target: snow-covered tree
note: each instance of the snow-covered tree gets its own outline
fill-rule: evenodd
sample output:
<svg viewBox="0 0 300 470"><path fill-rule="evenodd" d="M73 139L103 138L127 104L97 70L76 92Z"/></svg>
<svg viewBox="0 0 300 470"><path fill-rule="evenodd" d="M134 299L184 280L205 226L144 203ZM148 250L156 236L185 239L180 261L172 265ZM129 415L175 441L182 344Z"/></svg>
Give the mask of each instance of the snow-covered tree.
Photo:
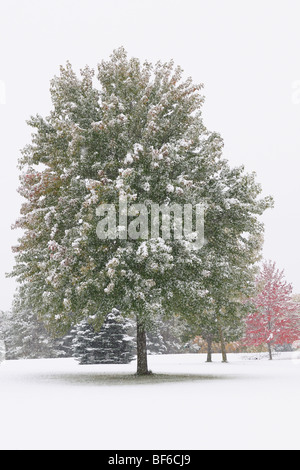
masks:
<svg viewBox="0 0 300 470"><path fill-rule="evenodd" d="M253 310L247 317L246 322L245 344L249 346L259 346L264 344L268 346L270 360L272 360L272 348L277 345L290 344L300 339L300 320L298 312L299 306L293 301L292 294L293 289L291 284L287 283L284 276L284 271L277 270L276 263L270 261L264 263L262 268L256 280L256 286L257 292L255 296L252 300Z"/></svg>
<svg viewBox="0 0 300 470"><path fill-rule="evenodd" d="M0 364L5 358L5 349L4 334L6 326L6 324L7 312L0 311Z"/></svg>
<svg viewBox="0 0 300 470"><path fill-rule="evenodd" d="M25 148L20 164L22 171L20 193L26 200L16 225L25 231L16 249L16 266L13 273L22 283L22 295L39 314L58 334L87 317L95 317L95 324L101 324L114 307L137 320L137 374L148 374L146 334L156 316L167 318L176 314L186 318L198 318L215 299L211 292L218 289L218 284L235 279L233 293L242 288L244 266L249 262L248 254L263 229L256 218L271 204L268 199L259 200L260 187L255 183L254 175L246 175L243 168L231 170L222 156L223 141L219 135L208 131L203 124L201 113L203 98L200 85L195 85L191 78L184 79L182 70L173 63L141 64L137 58L129 59L122 47L113 53L110 60L101 62L98 68L99 89L93 85L94 72L86 67L78 78L69 64L61 68L61 74L51 82L53 108L48 118L34 117L28 122L35 130L31 144ZM202 250L191 249L191 240L165 236L159 231L143 239L136 216L129 209L128 220L132 222L127 231L137 235L128 240L122 212L117 223L116 236L101 241L97 235L99 219L97 210L101 204L111 204L118 211L123 201L140 204L140 212L149 216L152 205L165 206L206 203L205 226L206 243Z"/></svg>
<svg viewBox="0 0 300 470"><path fill-rule="evenodd" d="M127 322L115 308L107 317L101 329L98 332L93 326L93 322L87 318L77 324L73 332L73 354L80 362L80 364L125 364L130 362L134 357L134 343L133 338L128 335L128 327Z"/></svg>
<svg viewBox="0 0 300 470"><path fill-rule="evenodd" d="M184 339L186 332L187 328L187 324L182 318L177 315L166 320L161 319L158 324L159 330L163 339L163 343L166 348L166 354L177 354L186 352L185 348L186 344Z"/></svg>
<svg viewBox="0 0 300 470"><path fill-rule="evenodd" d="M186 353L186 344L185 335L187 326L178 315L171 318L166 318L158 316L148 329L146 337L147 341L147 350L150 355L165 354L173 354ZM128 319L129 331L129 336L134 336L136 329L136 322L132 319ZM135 350L136 348L136 341L135 343Z"/></svg>
<svg viewBox="0 0 300 470"><path fill-rule="evenodd" d="M79 322L71 332L73 337L72 344L72 352L74 357L79 360L80 364L92 364L97 363L97 357L100 352L101 344L101 337L100 332L95 331L90 321L86 318Z"/></svg>
<svg viewBox="0 0 300 470"><path fill-rule="evenodd" d="M5 314L3 319L2 338L5 344L6 356L6 360L47 358L67 357L71 357L70 340L68 336L60 338L54 338L37 317L35 312L27 308L23 308L16 295L13 305L12 311Z"/></svg>
<svg viewBox="0 0 300 470"><path fill-rule="evenodd" d="M117 309L113 309L111 313L107 317L102 327L102 348L101 346L102 354L102 363L112 363L125 364L131 362L134 358L134 345L133 338L128 333L128 322L120 314Z"/></svg>
<svg viewBox="0 0 300 470"><path fill-rule="evenodd" d="M167 354L167 348L165 344L164 343L164 339L160 327L159 329L160 323L160 321L157 321L155 325L150 329L147 332L147 349L149 354L159 355L163 354Z"/></svg>
<svg viewBox="0 0 300 470"><path fill-rule="evenodd" d="M198 343L202 349L205 343L207 351L207 362L212 362L213 346L217 343L219 344L221 349L223 362L227 362L227 351L226 347L227 343L235 342L241 339L243 335L244 324L243 320L244 318L242 310L237 310L226 315L221 311L222 316L221 319L222 323L220 326L220 311L216 311L213 309L205 311L205 315L199 316L199 321L189 326L187 330L186 339L192 347L197 347Z"/></svg>

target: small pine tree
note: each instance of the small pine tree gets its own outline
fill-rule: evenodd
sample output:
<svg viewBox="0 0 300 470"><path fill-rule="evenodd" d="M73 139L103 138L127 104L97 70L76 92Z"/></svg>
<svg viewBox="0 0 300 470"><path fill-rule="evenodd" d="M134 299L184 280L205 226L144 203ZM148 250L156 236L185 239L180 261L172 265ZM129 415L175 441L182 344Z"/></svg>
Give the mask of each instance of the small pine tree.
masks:
<svg viewBox="0 0 300 470"><path fill-rule="evenodd" d="M115 308L107 317L100 331L94 328L92 319L85 319L78 324L73 331L74 336L73 343L73 354L79 360L80 364L125 364L130 362L134 358L133 354L134 346L133 338L127 334L127 322Z"/></svg>
<svg viewBox="0 0 300 470"><path fill-rule="evenodd" d="M98 355L101 348L101 335L95 331L92 325L88 319L84 319L78 324L72 332L74 338L72 342L72 346L73 356L77 358L80 362L80 364L92 364L98 362Z"/></svg>

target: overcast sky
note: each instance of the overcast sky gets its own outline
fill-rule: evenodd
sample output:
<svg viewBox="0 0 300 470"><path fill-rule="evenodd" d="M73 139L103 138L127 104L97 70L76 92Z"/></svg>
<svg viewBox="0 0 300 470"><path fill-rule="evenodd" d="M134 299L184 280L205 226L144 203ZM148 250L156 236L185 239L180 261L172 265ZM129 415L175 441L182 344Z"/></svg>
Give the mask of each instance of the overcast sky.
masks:
<svg viewBox="0 0 300 470"><path fill-rule="evenodd" d="M276 261L279 267L285 270L288 281L293 283L295 293L300 291L300 257L298 243L300 224L299 200L300 192L300 6L299 0L66 0L0 0L0 91L1 179L0 310L9 309L16 283L5 278L4 273L10 271L14 261L10 246L16 243L17 234L9 229L18 216L21 201L16 191L18 184L17 161L20 155L19 150L30 141L30 131L25 122L32 113L46 115L50 110L49 83L61 65L69 59L77 70L87 64L94 67L103 59L107 59L114 48L124 45L130 55L151 61L174 59L197 82L204 83L206 100L203 112L206 126L211 130L220 132L225 142L225 155L232 165L245 164L248 171L256 171L258 180L263 186L264 194L273 194L276 206L263 217L266 226L264 257Z"/></svg>

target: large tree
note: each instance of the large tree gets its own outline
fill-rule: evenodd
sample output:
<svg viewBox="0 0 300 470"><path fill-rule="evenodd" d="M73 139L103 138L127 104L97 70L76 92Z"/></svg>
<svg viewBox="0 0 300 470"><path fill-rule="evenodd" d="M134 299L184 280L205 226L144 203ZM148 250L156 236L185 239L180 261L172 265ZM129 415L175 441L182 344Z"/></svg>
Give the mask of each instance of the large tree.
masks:
<svg viewBox="0 0 300 470"><path fill-rule="evenodd" d="M16 266L13 273L21 282L24 302L30 302L44 321L59 333L89 316L95 317L95 328L100 328L107 314L115 307L125 315L136 317L137 327L137 374L148 374L146 336L155 316L166 317L176 314L191 318L199 317L213 300L209 288L215 283L218 270L226 274L226 263L234 256L243 259L238 265L241 273L245 262L243 254L262 230L256 218L269 204L269 200L258 200L260 189L252 176L246 175L243 168L231 170L222 156L223 143L220 136L207 130L202 121L201 110L203 99L200 85L195 85L190 78L183 79L183 71L172 62L152 64L129 58L123 48L115 51L109 60L99 63L97 76L99 86L94 84L94 72L86 66L79 79L68 62L51 84L53 108L48 118L34 117L28 122L35 130L31 144L24 149L20 164L22 171L20 193L25 199L17 225L25 231L16 249ZM201 250L191 249L191 240L195 242L195 231L190 239L174 237L175 227L170 234L155 230L146 236L141 233L133 212L128 208L129 231L124 230L124 212L120 215L115 232L112 228L105 240L99 238L99 205L124 210L124 200L129 204L140 203L139 212L148 216L154 205L161 207L205 204L206 243Z"/></svg>

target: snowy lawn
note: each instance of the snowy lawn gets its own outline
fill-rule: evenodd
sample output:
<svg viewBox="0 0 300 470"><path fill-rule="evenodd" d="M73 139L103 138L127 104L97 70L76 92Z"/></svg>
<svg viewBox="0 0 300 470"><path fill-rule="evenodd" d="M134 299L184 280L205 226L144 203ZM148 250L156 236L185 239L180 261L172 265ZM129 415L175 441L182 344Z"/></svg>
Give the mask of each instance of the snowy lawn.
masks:
<svg viewBox="0 0 300 470"><path fill-rule="evenodd" d="M149 361L154 376L143 378L134 377L135 363L123 366L81 366L71 359L11 361L0 364L0 387L1 409L0 450L35 449L86 449L129 450L152 449L158 450L219 449L300 449L299 425L300 421L300 361L298 353L281 353L271 362L264 358L254 361L254 355L229 355L229 364L220 364L220 356L215 355L213 364L206 364L204 355L180 355L150 356Z"/></svg>

